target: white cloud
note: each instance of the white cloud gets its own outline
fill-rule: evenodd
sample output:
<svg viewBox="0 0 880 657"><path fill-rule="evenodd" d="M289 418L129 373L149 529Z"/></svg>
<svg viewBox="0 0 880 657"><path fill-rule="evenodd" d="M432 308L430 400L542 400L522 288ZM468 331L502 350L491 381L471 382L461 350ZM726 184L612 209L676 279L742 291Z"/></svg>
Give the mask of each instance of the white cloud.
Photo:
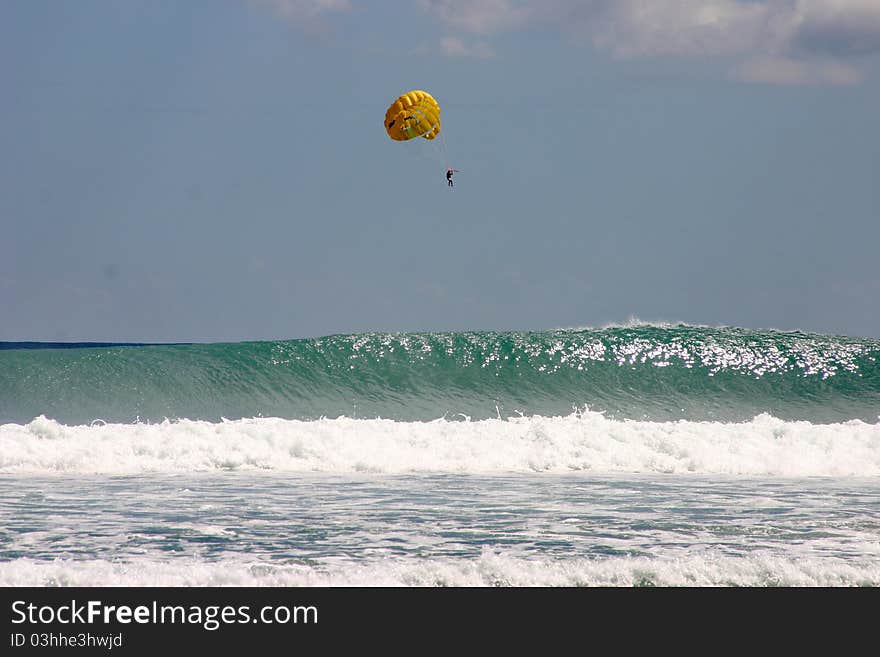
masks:
<svg viewBox="0 0 880 657"><path fill-rule="evenodd" d="M550 27L623 56L722 53L739 51L783 39L798 17L790 10L782 10L791 0L770 0L766 3L738 0L523 0L517 3L510 0L475 0L464 5L450 0L420 0L424 9L450 27L478 34L489 34L531 26Z"/></svg>
<svg viewBox="0 0 880 657"><path fill-rule="evenodd" d="M737 69L739 79L790 84L850 84L861 78L859 72L841 59L854 54L880 52L880 0L521 0L475 0L464 5L448 0L421 0L422 6L450 28L483 35L534 26L553 29L619 57L744 57L747 61ZM817 62L813 55L821 55L823 61Z"/></svg>
<svg viewBox="0 0 880 657"><path fill-rule="evenodd" d="M490 39L497 34L532 28L549 29L621 58L652 57L723 57L741 60L734 73L741 80L794 84L850 84L862 77L847 59L859 54L880 53L880 0L468 0L419 0L419 6L451 34L423 49L453 57L493 57ZM366 0L248 0L252 3L274 7L283 17L304 25L320 25L319 17L350 10L354 1L370 7ZM469 41L467 36L477 36L479 41Z"/></svg>
<svg viewBox="0 0 880 657"><path fill-rule="evenodd" d="M464 4L453 0L419 0L423 8L449 27L483 35L530 26L547 26L584 38L621 55L699 55L754 51L768 52L789 49L796 41L805 46L832 47L842 51L880 50L880 0L519 0L473 0Z"/></svg>

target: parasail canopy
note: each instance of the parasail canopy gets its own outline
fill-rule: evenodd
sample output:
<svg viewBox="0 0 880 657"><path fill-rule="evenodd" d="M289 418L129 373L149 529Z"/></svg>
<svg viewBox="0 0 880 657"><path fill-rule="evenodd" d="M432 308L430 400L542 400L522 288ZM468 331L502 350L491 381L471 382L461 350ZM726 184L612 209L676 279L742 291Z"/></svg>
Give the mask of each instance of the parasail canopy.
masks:
<svg viewBox="0 0 880 657"><path fill-rule="evenodd" d="M429 140L434 139L440 132L440 107L430 94L421 90L413 90L399 96L390 106L386 112L385 119L385 127L388 134L393 140L404 141L418 137L422 137Z"/></svg>

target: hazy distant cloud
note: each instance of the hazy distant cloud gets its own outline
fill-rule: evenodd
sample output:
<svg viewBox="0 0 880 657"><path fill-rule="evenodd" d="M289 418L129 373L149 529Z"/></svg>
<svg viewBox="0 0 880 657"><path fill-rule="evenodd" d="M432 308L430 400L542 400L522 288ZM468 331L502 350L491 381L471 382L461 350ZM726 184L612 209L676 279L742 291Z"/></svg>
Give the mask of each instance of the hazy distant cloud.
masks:
<svg viewBox="0 0 880 657"><path fill-rule="evenodd" d="M579 4L565 0L546 0L555 11L561 30L580 40L588 40L598 47L622 57L651 56L690 56L727 55L756 50L775 49L786 39L795 18L779 10L777 3L740 2L736 0L599 0Z"/></svg>
<svg viewBox="0 0 880 657"><path fill-rule="evenodd" d="M734 76L742 81L758 83L790 85L819 84L842 85L852 85L861 81L862 76L855 68L835 61L819 62L806 62L788 58L767 56L749 59L734 70Z"/></svg>
<svg viewBox="0 0 880 657"><path fill-rule="evenodd" d="M422 6L450 28L485 35L533 26L555 29L576 41L585 42L620 57L694 57L723 56L747 59L736 68L739 79L760 82L790 84L850 84L861 79L853 65L840 60L851 55L880 52L880 0L520 0L477 0L464 4L446 0L421 0Z"/></svg>
<svg viewBox="0 0 880 657"><path fill-rule="evenodd" d="M494 52L487 44L480 42L468 45L459 38L452 36L441 39L440 44L440 51L447 56L458 57L464 57L487 58L494 56Z"/></svg>
<svg viewBox="0 0 880 657"><path fill-rule="evenodd" d="M252 3L272 6L276 8L282 15L292 17L306 17L315 16L324 12L343 11L351 9L351 4L350 0L250 0Z"/></svg>
<svg viewBox="0 0 880 657"><path fill-rule="evenodd" d="M485 59L495 57L495 52L488 44L483 41L469 42L456 36L447 36L442 38L437 42L424 42L413 51L421 55L440 55L452 57Z"/></svg>
<svg viewBox="0 0 880 657"><path fill-rule="evenodd" d="M536 2L516 2L512 0L479 0L468 2L452 0L419 0L422 7L450 26L479 34L489 34L497 31L514 29L528 22L535 10Z"/></svg>
<svg viewBox="0 0 880 657"><path fill-rule="evenodd" d="M350 0L248 0L252 5L272 7L285 19L308 26L314 26L320 24L320 18L325 14L350 10L352 5Z"/></svg>
<svg viewBox="0 0 880 657"><path fill-rule="evenodd" d="M811 52L821 52L842 55L880 53L880 0L799 0L797 7L802 20L793 40L796 46Z"/></svg>

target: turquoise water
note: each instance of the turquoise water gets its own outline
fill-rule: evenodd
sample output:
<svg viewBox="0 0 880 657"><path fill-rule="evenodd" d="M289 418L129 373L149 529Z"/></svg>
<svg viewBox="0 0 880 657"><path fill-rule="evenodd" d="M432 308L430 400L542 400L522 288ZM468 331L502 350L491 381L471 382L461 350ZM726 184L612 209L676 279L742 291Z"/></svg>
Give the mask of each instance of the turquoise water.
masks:
<svg viewBox="0 0 880 657"><path fill-rule="evenodd" d="M817 422L876 421L880 410L880 340L733 328L640 325L631 327L537 332L372 333L297 340L214 344L106 346L72 349L0 349L0 422L24 423L43 415L64 423L156 421L185 418L216 421L260 416L307 420L323 417L383 418L408 421L458 417L476 419L532 415L563 415L584 407L617 419L745 421L763 412L782 419Z"/></svg>

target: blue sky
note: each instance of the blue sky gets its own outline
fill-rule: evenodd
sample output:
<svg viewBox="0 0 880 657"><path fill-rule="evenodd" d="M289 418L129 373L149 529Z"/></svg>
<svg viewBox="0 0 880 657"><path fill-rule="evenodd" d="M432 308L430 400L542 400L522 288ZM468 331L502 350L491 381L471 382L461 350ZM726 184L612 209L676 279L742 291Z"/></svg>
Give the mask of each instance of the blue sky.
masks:
<svg viewBox="0 0 880 657"><path fill-rule="evenodd" d="M880 3L875 0L544 0L538 1L164 0L4 0L0 16L0 340L219 341L292 338L361 331L537 330L642 320L800 330L880 337ZM432 93L442 106L442 140L393 143L382 128L385 109L398 94L418 87ZM445 167L460 168L452 191L445 185Z"/></svg>

